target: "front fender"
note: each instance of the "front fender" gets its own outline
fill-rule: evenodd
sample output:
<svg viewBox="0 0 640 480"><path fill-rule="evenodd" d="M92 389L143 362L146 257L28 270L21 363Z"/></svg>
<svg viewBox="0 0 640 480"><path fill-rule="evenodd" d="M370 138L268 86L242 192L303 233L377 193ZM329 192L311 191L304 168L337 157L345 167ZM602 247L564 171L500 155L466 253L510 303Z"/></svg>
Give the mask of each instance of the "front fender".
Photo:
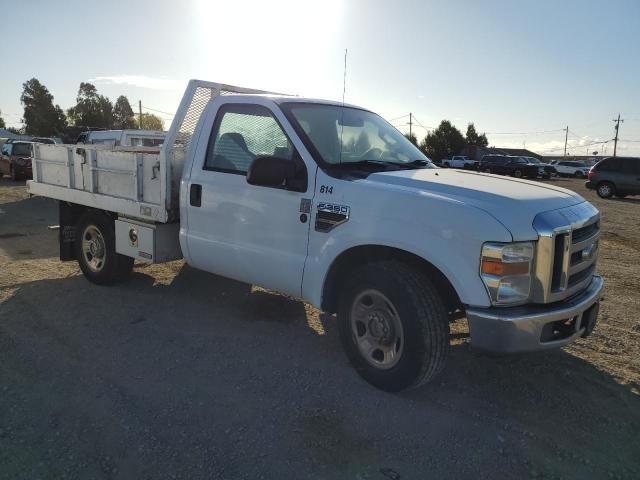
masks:
<svg viewBox="0 0 640 480"><path fill-rule="evenodd" d="M391 209L383 204L378 207L370 202L355 202L351 204L350 220L326 234L312 229L309 244L309 254L306 261L302 288L303 297L317 307L321 307L324 284L333 262L344 252L357 246L384 246L402 250L423 258L443 273L455 289L462 303L477 306L490 306L490 300L479 275L479 262L482 245L486 241L508 242L512 240L510 232L499 222L485 211L459 202L439 201L434 203L436 208L428 208L424 201L406 196L406 203L402 209Z"/></svg>

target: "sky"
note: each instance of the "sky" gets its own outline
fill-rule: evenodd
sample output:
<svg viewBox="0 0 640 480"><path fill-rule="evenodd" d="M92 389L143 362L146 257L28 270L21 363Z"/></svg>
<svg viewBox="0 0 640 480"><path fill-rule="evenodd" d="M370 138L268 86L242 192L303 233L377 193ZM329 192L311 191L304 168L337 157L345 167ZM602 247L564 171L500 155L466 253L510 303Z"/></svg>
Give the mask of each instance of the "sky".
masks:
<svg viewBox="0 0 640 480"><path fill-rule="evenodd" d="M473 0L232 0L109 0L2 0L3 66L0 71L0 109L7 124L18 127L23 113L19 100L23 82L35 76L47 87L63 110L73 106L80 82L89 81L113 101L124 93L136 111L139 99L145 111L158 114L168 128L188 79L195 78L277 92L337 100L342 99L345 48L347 52L345 100L379 113L403 131L408 131L408 112L414 115L413 131L420 138L446 118L464 132L471 121L480 132L486 132L491 146L525 148L547 155L562 155L568 125L569 154L580 155L597 151L604 155L613 153L614 118L622 114L618 155L640 155L640 0L488 0L480 2Z"/></svg>

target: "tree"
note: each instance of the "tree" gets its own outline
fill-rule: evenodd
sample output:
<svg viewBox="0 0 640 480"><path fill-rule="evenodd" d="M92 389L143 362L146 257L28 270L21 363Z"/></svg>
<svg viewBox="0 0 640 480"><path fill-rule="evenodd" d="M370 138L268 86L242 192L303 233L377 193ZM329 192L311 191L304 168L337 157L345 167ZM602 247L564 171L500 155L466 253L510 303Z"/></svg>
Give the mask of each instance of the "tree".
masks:
<svg viewBox="0 0 640 480"><path fill-rule="evenodd" d="M443 120L436 130L427 134L427 135L420 144L419 148L430 158L435 161L447 158L460 152L465 147L465 139L460 131L447 120Z"/></svg>
<svg viewBox="0 0 640 480"><path fill-rule="evenodd" d="M149 113L142 113L142 127L139 126L139 117L137 116L134 117L134 122L135 128L138 128L152 130L164 130L164 124L163 120L159 117L153 114Z"/></svg>
<svg viewBox="0 0 640 480"><path fill-rule="evenodd" d="M117 129L129 129L134 128L135 123L134 118L134 113L126 96L122 95L117 98L117 99L114 105L113 112L113 127Z"/></svg>
<svg viewBox="0 0 640 480"><path fill-rule="evenodd" d="M24 127L23 127L19 129L15 127L8 127L7 130L8 131L14 134L19 135L25 135L25 131Z"/></svg>
<svg viewBox="0 0 640 480"><path fill-rule="evenodd" d="M467 128L466 137L466 143L470 146L487 147L488 141L485 132L478 136L478 134L473 123L469 123Z"/></svg>
<svg viewBox="0 0 640 480"><path fill-rule="evenodd" d="M6 128L6 125L4 120L1 115L1 110L0 113L0 128Z"/></svg>
<svg viewBox="0 0 640 480"><path fill-rule="evenodd" d="M411 134L407 133L405 133L404 136L412 143L416 146L418 146L418 141L416 135L412 133Z"/></svg>
<svg viewBox="0 0 640 480"><path fill-rule="evenodd" d="M106 97L98 94L96 87L89 83L81 82L76 100L76 105L68 110L67 114L74 126L85 128L89 127L96 128L104 128L108 129L113 128L114 119L113 116L113 106L110 100Z"/></svg>
<svg viewBox="0 0 640 480"><path fill-rule="evenodd" d="M23 83L23 91L20 98L21 103L24 107L23 121L25 125L24 129L26 134L30 135L45 136L59 135L66 128L66 118L63 111L58 104L54 106L53 101L53 97L45 86L39 82L35 77Z"/></svg>

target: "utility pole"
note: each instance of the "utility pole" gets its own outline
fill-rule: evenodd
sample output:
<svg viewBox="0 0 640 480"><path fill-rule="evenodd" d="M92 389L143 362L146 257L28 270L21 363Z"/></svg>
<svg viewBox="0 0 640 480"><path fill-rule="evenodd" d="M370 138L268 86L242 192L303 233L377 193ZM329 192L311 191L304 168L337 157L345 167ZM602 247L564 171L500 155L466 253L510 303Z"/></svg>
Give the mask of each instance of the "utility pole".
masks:
<svg viewBox="0 0 640 480"><path fill-rule="evenodd" d="M613 157L616 157L617 147L618 140L619 128L621 122L624 122L624 120L620 118L620 114L619 113L617 118L612 121L616 123L616 124L614 128L615 129L614 148Z"/></svg>
<svg viewBox="0 0 640 480"><path fill-rule="evenodd" d="M412 134L412 114L410 111L409 118L409 135L411 138Z"/></svg>
<svg viewBox="0 0 640 480"><path fill-rule="evenodd" d="M565 158L567 154L567 150L568 134L568 126L567 124L565 131L565 143L564 152L564 156Z"/></svg>
<svg viewBox="0 0 640 480"><path fill-rule="evenodd" d="M142 113L142 107L141 100L139 100L139 129L142 129L142 118L143 120Z"/></svg>

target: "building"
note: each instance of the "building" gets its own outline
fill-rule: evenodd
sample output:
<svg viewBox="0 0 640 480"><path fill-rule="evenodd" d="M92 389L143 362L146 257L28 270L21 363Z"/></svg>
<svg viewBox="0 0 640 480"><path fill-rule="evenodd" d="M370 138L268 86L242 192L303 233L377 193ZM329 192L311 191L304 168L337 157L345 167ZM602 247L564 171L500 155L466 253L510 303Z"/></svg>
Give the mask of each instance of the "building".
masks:
<svg viewBox="0 0 640 480"><path fill-rule="evenodd" d="M462 150L461 155L465 155L469 158L476 160L480 160L485 155L500 155L523 156L536 158L543 161L544 157L536 153L526 149L504 148L471 146L467 146Z"/></svg>

